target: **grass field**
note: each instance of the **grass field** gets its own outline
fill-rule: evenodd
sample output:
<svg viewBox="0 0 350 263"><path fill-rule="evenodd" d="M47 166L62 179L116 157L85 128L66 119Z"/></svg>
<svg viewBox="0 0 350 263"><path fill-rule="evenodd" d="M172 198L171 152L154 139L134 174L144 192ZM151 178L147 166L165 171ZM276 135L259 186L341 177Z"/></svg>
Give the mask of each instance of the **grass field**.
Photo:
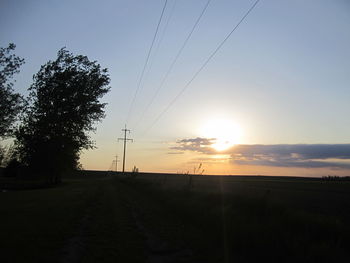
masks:
<svg viewBox="0 0 350 263"><path fill-rule="evenodd" d="M350 262L350 254L347 250L350 246L350 181L324 181L315 179L280 177L239 176L231 177L166 175L154 174L139 174L135 177L117 176L76 176L65 179L63 184L55 188L14 191L1 191L0 196L0 234L1 262L255 262L259 261L282 262Z"/></svg>

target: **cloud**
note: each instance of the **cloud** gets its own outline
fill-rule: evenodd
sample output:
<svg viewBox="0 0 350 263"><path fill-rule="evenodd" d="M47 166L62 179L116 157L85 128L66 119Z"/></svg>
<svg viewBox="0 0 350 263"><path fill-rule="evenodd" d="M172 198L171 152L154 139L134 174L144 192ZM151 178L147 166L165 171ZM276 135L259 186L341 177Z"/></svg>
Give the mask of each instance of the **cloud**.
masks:
<svg viewBox="0 0 350 263"><path fill-rule="evenodd" d="M211 145L215 143L216 139L214 138L206 138L198 137L196 138L179 140L176 142L177 146L170 147L170 149L174 150L185 151L192 151L204 153L208 154L212 154L215 153L214 149L210 147Z"/></svg>
<svg viewBox="0 0 350 263"><path fill-rule="evenodd" d="M175 155L180 154L184 154L184 152L178 151L172 151L174 152L169 152L166 154Z"/></svg>
<svg viewBox="0 0 350 263"><path fill-rule="evenodd" d="M259 165L264 166L287 167L318 168L324 167L335 168L350 168L350 156L350 144L282 144L278 145L238 145L230 149L230 153L232 158L232 163L244 165Z"/></svg>
<svg viewBox="0 0 350 263"><path fill-rule="evenodd" d="M342 159L350 159L350 144L280 144L276 145L238 145L230 149L230 153L235 154L256 155L262 154L266 155L270 155L289 156L293 153L295 158L297 154L297 156L303 159L327 159L331 158Z"/></svg>
<svg viewBox="0 0 350 263"><path fill-rule="evenodd" d="M325 167L337 169L350 169L350 144L279 144L277 145L236 145L227 150L219 153L230 155L230 162L234 164L282 167L320 168ZM199 137L191 139L183 139L176 142L177 146L171 147L172 150L189 151L194 151L209 155L218 154L211 146L217 140L214 138L204 138Z"/></svg>

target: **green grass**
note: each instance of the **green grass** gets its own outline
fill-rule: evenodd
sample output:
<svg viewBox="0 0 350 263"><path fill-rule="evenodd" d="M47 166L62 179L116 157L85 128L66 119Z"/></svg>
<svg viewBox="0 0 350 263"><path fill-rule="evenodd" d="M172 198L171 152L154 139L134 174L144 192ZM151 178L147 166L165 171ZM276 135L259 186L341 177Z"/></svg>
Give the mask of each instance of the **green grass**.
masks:
<svg viewBox="0 0 350 263"><path fill-rule="evenodd" d="M139 174L136 178L93 176L74 176L64 180L63 184L55 188L0 192L0 204L1 262L254 262L263 260L273 262L349 262L350 258L348 251L350 236L350 229L348 224L350 217L350 182L324 181L314 179L263 177L220 177L198 176L192 178L193 187L189 187L189 176Z"/></svg>

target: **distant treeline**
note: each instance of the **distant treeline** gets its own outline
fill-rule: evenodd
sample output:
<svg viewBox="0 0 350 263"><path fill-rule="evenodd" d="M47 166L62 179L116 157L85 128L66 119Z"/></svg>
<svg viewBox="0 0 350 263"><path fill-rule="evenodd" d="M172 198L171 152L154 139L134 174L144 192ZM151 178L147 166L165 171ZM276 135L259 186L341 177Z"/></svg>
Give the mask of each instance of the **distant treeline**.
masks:
<svg viewBox="0 0 350 263"><path fill-rule="evenodd" d="M350 176L340 177L341 176L331 175L327 175L329 176L324 176L323 175L322 180L327 181L350 181Z"/></svg>

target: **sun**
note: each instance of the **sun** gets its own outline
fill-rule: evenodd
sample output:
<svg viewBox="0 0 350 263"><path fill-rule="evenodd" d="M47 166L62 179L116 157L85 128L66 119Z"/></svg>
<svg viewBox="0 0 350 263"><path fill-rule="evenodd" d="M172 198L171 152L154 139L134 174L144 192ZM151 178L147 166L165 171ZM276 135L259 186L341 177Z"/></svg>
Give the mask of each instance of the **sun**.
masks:
<svg viewBox="0 0 350 263"><path fill-rule="evenodd" d="M218 119L209 121L202 126L201 131L201 136L214 139L214 143L210 146L219 152L224 151L233 146L240 143L242 135L242 130L240 126L236 123L229 120Z"/></svg>

